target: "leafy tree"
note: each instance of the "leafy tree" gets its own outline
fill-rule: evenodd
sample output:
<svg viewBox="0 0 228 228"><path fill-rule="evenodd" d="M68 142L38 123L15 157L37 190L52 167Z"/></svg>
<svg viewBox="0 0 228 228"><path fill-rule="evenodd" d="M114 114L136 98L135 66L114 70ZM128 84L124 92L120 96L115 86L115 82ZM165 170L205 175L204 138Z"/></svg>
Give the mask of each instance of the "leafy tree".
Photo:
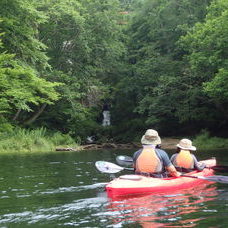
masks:
<svg viewBox="0 0 228 228"><path fill-rule="evenodd" d="M58 90L62 95L61 100L54 106L48 107L47 111L40 121L50 127L59 129L74 134L82 134L77 130L82 128L81 125L87 125L86 133L83 136L90 133L96 124L102 105L102 99L109 95L109 85L110 79L115 73L119 66L120 57L124 51L122 41L121 28L117 23L119 15L119 3L117 0L105 1L98 0L94 1L87 0L79 1L72 0L68 1L57 1L50 0L46 1L41 1L37 6L38 10L43 12L47 18L47 22L42 24L39 28L40 32L40 37L47 47L48 55L50 59L49 63L55 71L53 75L55 75L53 79L65 84Z"/></svg>
<svg viewBox="0 0 228 228"><path fill-rule="evenodd" d="M192 83L196 87L201 91L201 99L204 98L204 104L209 103L205 108L204 116L210 113L212 123L215 124L211 126L217 125L216 122L220 121L219 127L226 126L227 122L227 93L228 89L227 84L227 76L228 66L226 50L228 46L227 38L228 32L228 25L227 21L228 17L228 1L218 0L212 2L212 3L208 9L208 13L204 22L196 24L192 30L184 37L181 39L189 53L188 57L193 75L193 77L191 77Z"/></svg>
<svg viewBox="0 0 228 228"><path fill-rule="evenodd" d="M38 12L34 6L32 1L12 0L6 1L4 0L0 2L0 13L2 20L0 27L1 31L5 34L2 37L2 45L0 50L2 54L0 60L0 78L1 82L0 89L1 97L4 103L4 107L3 112L7 112L9 117L14 120L18 119L20 112L24 111L21 120L24 121L29 117L28 113L34 112L34 107L45 106L59 99L59 94L55 91L55 87L60 83L48 82L47 77L50 72L50 68L48 62L48 58L45 52L45 46L38 38L38 26L45 21L45 17L42 13Z"/></svg>
<svg viewBox="0 0 228 228"><path fill-rule="evenodd" d="M206 8L210 1L195 1L160 0L156 1L144 1L135 12L128 31L129 39L128 45L129 49L129 62L131 66L128 77L122 80L121 89L125 89L126 85L130 85L128 89L131 91L128 101L133 97L134 103L130 112L135 112L139 114L141 119L145 120L143 128L152 126L167 133L167 125L171 134L175 134L175 132L179 123L188 123L195 119L199 120L200 109L196 110L198 114L190 112L192 107L197 108L194 104L195 103L194 92L191 88L191 78L188 74L187 62L182 58L186 51L180 46L178 42L181 36L187 33L195 23L202 20L206 14Z"/></svg>

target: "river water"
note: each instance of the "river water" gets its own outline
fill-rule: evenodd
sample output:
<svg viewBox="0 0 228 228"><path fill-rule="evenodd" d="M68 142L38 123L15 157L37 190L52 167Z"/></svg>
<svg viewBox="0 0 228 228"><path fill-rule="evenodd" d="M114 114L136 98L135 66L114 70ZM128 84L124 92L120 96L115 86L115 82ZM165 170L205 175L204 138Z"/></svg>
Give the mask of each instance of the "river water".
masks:
<svg viewBox="0 0 228 228"><path fill-rule="evenodd" d="M95 161L101 160L115 162L116 155L132 155L133 151L101 150L103 151L59 152L46 154L32 155L0 155L0 228L51 227L138 227L151 228L162 227L228 227L228 184L224 184L216 183L212 184L206 183L193 188L174 192L166 194L149 195L141 197L124 199L115 201L108 198L104 189L104 184L114 178L107 174L100 173L94 166ZM209 151L196 154L199 159L206 159L216 155L217 160L220 165L228 165L228 151ZM122 171L121 174L126 173Z"/></svg>

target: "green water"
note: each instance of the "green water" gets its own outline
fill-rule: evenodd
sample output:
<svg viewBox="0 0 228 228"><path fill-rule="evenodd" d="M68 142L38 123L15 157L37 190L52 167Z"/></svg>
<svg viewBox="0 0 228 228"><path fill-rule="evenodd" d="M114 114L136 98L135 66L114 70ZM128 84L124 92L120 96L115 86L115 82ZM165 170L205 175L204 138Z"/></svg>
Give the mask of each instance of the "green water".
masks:
<svg viewBox="0 0 228 228"><path fill-rule="evenodd" d="M114 201L108 199L104 190L104 183L110 181L111 177L107 174L99 173L94 166L94 162L100 160L115 162L115 157L121 154L132 155L133 151L124 151L105 150L101 151L91 151L55 153L35 155L0 155L0 228L50 227L146 227L228 227L228 185L222 184L202 184L194 188L175 192L167 194L151 195L137 198ZM228 151L210 151L197 154L198 159L206 159L215 155L219 164L228 165Z"/></svg>

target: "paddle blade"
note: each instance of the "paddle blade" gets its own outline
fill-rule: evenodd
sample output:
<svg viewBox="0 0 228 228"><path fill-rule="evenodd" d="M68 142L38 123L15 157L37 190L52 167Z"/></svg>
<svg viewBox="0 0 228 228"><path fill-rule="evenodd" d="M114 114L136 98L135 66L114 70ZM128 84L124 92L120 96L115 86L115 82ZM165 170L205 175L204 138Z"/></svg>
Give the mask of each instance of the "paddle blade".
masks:
<svg viewBox="0 0 228 228"><path fill-rule="evenodd" d="M117 156L116 159L117 163L122 166L132 166L133 165L133 161L132 157L128 156L120 155L121 156Z"/></svg>
<svg viewBox="0 0 228 228"><path fill-rule="evenodd" d="M96 168L101 172L106 173L116 173L122 171L124 168L112 163L103 161L97 161L95 164Z"/></svg>

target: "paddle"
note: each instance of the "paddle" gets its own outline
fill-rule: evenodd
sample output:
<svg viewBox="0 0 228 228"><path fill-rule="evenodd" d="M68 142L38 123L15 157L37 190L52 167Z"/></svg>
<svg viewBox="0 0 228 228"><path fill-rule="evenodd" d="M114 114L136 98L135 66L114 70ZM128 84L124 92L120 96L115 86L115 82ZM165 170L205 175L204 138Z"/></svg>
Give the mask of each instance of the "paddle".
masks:
<svg viewBox="0 0 228 228"><path fill-rule="evenodd" d="M129 170L133 171L135 169L131 168L125 168L109 162L101 161L97 161L95 164L96 168L101 172L106 173L115 173L119 172L123 170Z"/></svg>
<svg viewBox="0 0 228 228"><path fill-rule="evenodd" d="M118 164L124 166L128 166L133 164L133 159L129 156L119 155L121 156L117 156L116 160ZM224 173L228 172L228 166L223 166L215 165L217 166L212 166L207 168L212 169L218 172L222 172Z"/></svg>
<svg viewBox="0 0 228 228"><path fill-rule="evenodd" d="M121 156L117 156L116 159L117 163L122 166L132 166L133 165L133 161L132 157L128 156L120 155Z"/></svg>
<svg viewBox="0 0 228 228"><path fill-rule="evenodd" d="M207 181L216 182L228 184L228 176L221 176L217 175L213 176L209 176L205 177L201 176L194 176L182 174L181 176L184 177L199 179L205 180Z"/></svg>
<svg viewBox="0 0 228 228"><path fill-rule="evenodd" d="M221 166L217 165L215 166L209 167L209 169L212 169L216 171L225 173L228 172L228 166Z"/></svg>
<svg viewBox="0 0 228 228"><path fill-rule="evenodd" d="M128 168L122 167L112 163L103 161L97 161L95 164L96 168L100 171L104 173L115 173L119 172L123 170L129 170L133 171L133 168ZM228 176L209 176L205 177L201 176L197 176L187 175L183 174L182 177L195 178L204 180L212 182L216 182L228 184Z"/></svg>

